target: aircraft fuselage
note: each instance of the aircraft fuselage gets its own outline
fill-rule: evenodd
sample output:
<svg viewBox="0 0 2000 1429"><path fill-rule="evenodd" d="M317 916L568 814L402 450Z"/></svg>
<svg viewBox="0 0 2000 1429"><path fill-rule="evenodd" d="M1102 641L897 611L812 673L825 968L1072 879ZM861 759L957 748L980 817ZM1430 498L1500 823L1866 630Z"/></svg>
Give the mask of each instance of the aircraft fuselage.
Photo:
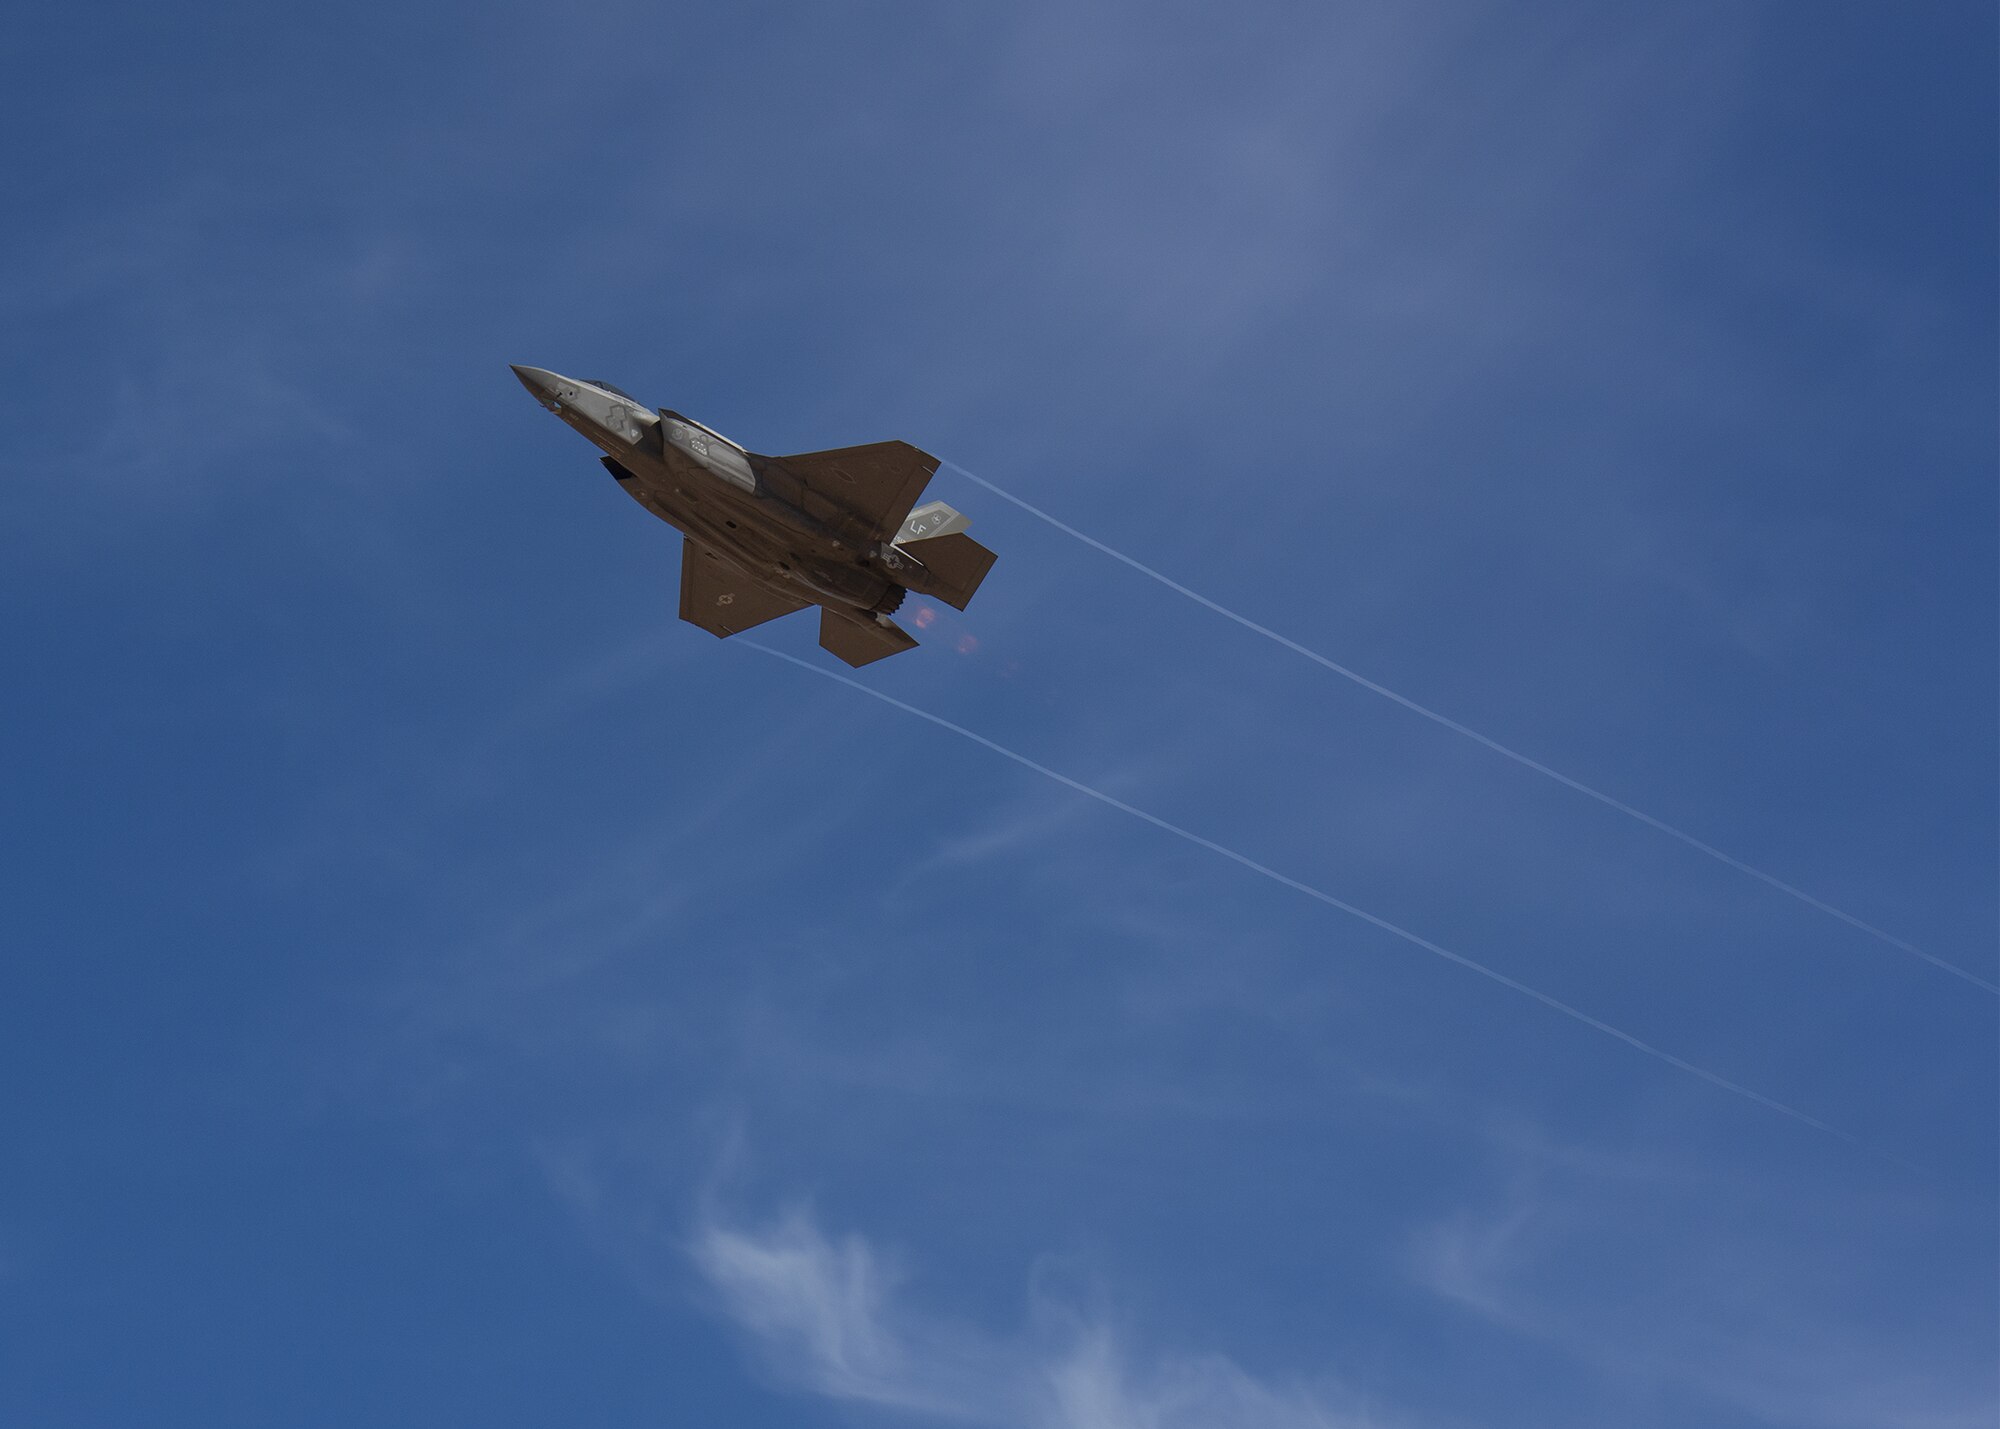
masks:
<svg viewBox="0 0 2000 1429"><path fill-rule="evenodd" d="M940 462L900 439L774 457L753 453L677 412L649 410L609 383L569 378L543 369L515 366L514 373L535 398L602 452L602 463L641 506L682 533L680 618L724 638L815 605L821 610L820 645L857 667L915 647L917 640L890 618L909 590L963 610L997 557L965 534L966 518L941 501L916 505Z"/></svg>
<svg viewBox="0 0 2000 1429"><path fill-rule="evenodd" d="M818 517L803 508L804 492L789 473L694 421L670 412L655 413L615 390L536 369L517 369L538 400L606 454L606 465L627 493L661 520L708 545L762 586L814 604L836 603L864 613L882 607L899 585L890 572L906 569L911 560L835 510ZM549 379L540 384L525 373Z"/></svg>

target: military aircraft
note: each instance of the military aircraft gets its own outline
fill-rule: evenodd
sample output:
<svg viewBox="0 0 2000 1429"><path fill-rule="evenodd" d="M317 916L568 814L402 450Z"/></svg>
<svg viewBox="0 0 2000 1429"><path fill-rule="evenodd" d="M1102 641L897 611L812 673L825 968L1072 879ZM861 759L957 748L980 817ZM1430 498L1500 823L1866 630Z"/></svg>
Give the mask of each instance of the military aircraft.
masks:
<svg viewBox="0 0 2000 1429"><path fill-rule="evenodd" d="M652 411L609 382L581 380L518 364L511 369L532 395L605 453L601 462L624 490L655 515L684 533L679 616L723 638L815 604L821 608L820 644L856 668L913 647L918 642L890 618L910 590L964 610L997 556L964 534L968 518L942 502L915 505L939 461L905 442L892 441L779 457L755 454L693 420L667 410Z"/></svg>

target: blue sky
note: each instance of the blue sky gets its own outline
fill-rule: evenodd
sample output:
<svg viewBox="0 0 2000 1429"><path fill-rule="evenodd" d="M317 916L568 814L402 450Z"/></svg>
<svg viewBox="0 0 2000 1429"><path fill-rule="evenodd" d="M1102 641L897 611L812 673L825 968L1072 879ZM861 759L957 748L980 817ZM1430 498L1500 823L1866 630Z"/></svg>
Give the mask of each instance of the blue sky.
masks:
<svg viewBox="0 0 2000 1429"><path fill-rule="evenodd" d="M889 706L675 622L677 547L506 372L512 361L610 380L771 453L906 438L1292 638L1990 981L1996 977L1995 17L1981 4L1001 6L455 6L54 8L0 52L8 201L0 248L7 909L0 1003L0 1423L28 1425L1016 1424L1034 1429L1987 1426L1996 1416L1996 999L1474 745L1177 597L947 470L933 485L1002 556L976 604L862 682L1450 948L1841 1131L1851 1143L1764 1110ZM764 632L776 648L827 665L804 618Z"/></svg>

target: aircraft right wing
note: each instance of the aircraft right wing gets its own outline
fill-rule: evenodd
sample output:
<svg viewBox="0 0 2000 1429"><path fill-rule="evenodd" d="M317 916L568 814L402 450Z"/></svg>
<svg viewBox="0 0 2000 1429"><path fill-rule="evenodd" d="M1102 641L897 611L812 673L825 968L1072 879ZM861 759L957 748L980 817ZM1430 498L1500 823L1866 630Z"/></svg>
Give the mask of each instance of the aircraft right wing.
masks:
<svg viewBox="0 0 2000 1429"><path fill-rule="evenodd" d="M805 608L810 602L792 599L758 584L723 556L690 537L684 540L679 617L723 638Z"/></svg>
<svg viewBox="0 0 2000 1429"><path fill-rule="evenodd" d="M815 496L859 518L873 539L886 539L901 526L939 464L939 459L903 441L891 441L780 457L773 459L806 485Z"/></svg>

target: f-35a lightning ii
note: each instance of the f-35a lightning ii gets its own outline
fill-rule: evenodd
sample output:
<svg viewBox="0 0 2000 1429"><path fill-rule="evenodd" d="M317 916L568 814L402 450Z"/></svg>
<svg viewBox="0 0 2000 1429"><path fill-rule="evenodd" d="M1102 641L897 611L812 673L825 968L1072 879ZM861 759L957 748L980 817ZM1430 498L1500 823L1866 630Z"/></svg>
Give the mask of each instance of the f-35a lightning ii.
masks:
<svg viewBox="0 0 2000 1429"><path fill-rule="evenodd" d="M578 380L533 367L512 367L532 396L605 452L601 462L635 500L684 534L680 617L723 638L813 605L821 607L820 644L854 667L912 648L918 642L889 618L911 590L963 610L995 561L995 554L964 534L968 519L941 501L915 506L939 460L905 443L893 441L780 457L752 453L689 418L667 410L651 411L609 382Z"/></svg>

